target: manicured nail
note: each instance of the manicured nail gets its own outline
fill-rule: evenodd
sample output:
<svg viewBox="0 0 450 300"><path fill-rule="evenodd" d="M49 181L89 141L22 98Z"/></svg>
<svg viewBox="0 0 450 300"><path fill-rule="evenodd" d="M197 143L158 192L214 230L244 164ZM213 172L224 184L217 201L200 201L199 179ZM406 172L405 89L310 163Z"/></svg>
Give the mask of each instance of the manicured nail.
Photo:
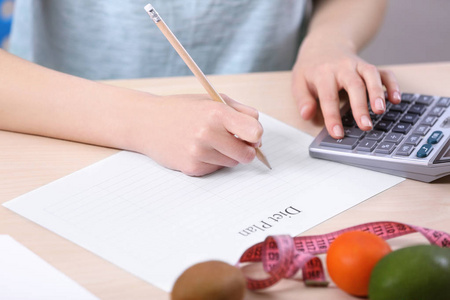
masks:
<svg viewBox="0 0 450 300"><path fill-rule="evenodd" d="M300 114L302 118L306 120L306 113L308 109L308 108L306 105L302 107Z"/></svg>
<svg viewBox="0 0 450 300"><path fill-rule="evenodd" d="M335 136L340 138L344 137L344 133L342 127L340 125L336 125L333 127L333 131Z"/></svg>
<svg viewBox="0 0 450 300"><path fill-rule="evenodd" d="M397 100L397 102L401 102L401 95L399 91L395 91L393 94L393 99Z"/></svg>
<svg viewBox="0 0 450 300"><path fill-rule="evenodd" d="M373 126L371 120L368 116L364 115L361 118L361 122L363 126L367 127L371 127Z"/></svg>
<svg viewBox="0 0 450 300"><path fill-rule="evenodd" d="M380 111L384 112L385 110L385 103L383 99L381 98L377 98L375 101L375 108L379 111Z"/></svg>

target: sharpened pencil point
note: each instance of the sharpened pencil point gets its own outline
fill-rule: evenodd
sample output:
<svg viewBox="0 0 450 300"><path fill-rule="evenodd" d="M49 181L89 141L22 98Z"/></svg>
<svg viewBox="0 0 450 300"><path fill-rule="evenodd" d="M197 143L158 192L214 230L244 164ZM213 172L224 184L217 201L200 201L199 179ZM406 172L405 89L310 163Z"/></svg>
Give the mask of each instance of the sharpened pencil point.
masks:
<svg viewBox="0 0 450 300"><path fill-rule="evenodd" d="M272 168L266 157L260 149L261 148L256 148L256 155L259 160L271 170L272 170Z"/></svg>

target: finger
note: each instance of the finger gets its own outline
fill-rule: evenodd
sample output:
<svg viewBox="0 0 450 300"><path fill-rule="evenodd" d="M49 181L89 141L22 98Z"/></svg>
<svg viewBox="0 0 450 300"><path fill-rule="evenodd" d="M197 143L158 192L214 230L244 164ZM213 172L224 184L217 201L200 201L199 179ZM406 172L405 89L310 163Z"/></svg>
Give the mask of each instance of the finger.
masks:
<svg viewBox="0 0 450 300"><path fill-rule="evenodd" d="M188 154L194 161L198 161L225 166L234 166L237 164L233 160L239 163L248 163L254 160L256 153L255 147L250 144L240 136L236 137L239 134L245 135L245 131L240 129L246 126L245 122L246 120L257 124L260 128L260 123L250 116L240 113L229 107L223 105L220 110L223 114L215 113L211 116L216 121L208 126L197 128L195 135L195 142L185 147ZM237 129L226 127L228 122L234 126L236 122L240 122ZM259 144L260 138L254 143ZM233 121L237 114L238 119Z"/></svg>
<svg viewBox="0 0 450 300"><path fill-rule="evenodd" d="M341 83L344 88L347 92L349 97L350 104L354 118L357 123L358 127L363 130L370 130L373 126L368 110L366 91L366 87L364 82L358 73L353 72L349 71L341 74Z"/></svg>
<svg viewBox="0 0 450 300"><path fill-rule="evenodd" d="M256 144L260 143L263 133L263 128L258 120L246 114L241 113L236 111L231 107L227 107L228 109L224 115L222 115L222 122L225 129L230 133L237 136L242 140L247 142Z"/></svg>
<svg viewBox="0 0 450 300"><path fill-rule="evenodd" d="M373 65L365 63L359 63L357 69L358 73L361 75L364 80L369 97L372 111L377 114L381 114L385 112L386 108L385 100L384 91L381 79L380 74L377 68Z"/></svg>
<svg viewBox="0 0 450 300"><path fill-rule="evenodd" d="M313 96L308 87L306 81L302 80L296 80L293 84L293 96L297 102L299 111L301 116L304 120L309 120L315 116L317 108L317 104L316 97Z"/></svg>
<svg viewBox="0 0 450 300"><path fill-rule="evenodd" d="M180 169L181 172L189 176L203 176L214 172L224 167L221 167L223 166L200 162L196 161L198 162L194 162L191 164L186 164L184 168Z"/></svg>
<svg viewBox="0 0 450 300"><path fill-rule="evenodd" d="M251 162L255 159L256 155L255 147L230 134L226 133L225 135L219 136L215 139L211 141L211 145L218 153L213 157L207 160L205 158L203 161L221 165L226 166L232 167L239 163L246 164Z"/></svg>
<svg viewBox="0 0 450 300"><path fill-rule="evenodd" d="M189 148L188 153L192 160L192 161L196 162L219 166L226 167L233 167L239 164L238 161L230 157L226 154L221 153L221 148L226 148L220 145L217 141L216 143L217 137L209 143L201 144L192 144ZM234 141L238 139L228 134ZM226 144L226 139L221 142ZM219 151L215 149L218 147Z"/></svg>
<svg viewBox="0 0 450 300"><path fill-rule="evenodd" d="M240 112L248 115L256 119L260 118L259 117L259 111L254 108L241 103L235 100L224 94L221 94L222 97L227 104L232 107L236 110Z"/></svg>
<svg viewBox="0 0 450 300"><path fill-rule="evenodd" d="M334 77L330 76L323 76L317 83L316 89L317 89L322 112L324 117L326 127L329 134L334 138L338 139L344 137L344 132L341 119L340 112L338 90Z"/></svg>
<svg viewBox="0 0 450 300"><path fill-rule="evenodd" d="M397 104L401 102L401 95L399 87L397 80L395 76L392 71L386 70L380 70L380 74L381 80L384 85L386 88L388 96L389 101L393 103L393 104Z"/></svg>

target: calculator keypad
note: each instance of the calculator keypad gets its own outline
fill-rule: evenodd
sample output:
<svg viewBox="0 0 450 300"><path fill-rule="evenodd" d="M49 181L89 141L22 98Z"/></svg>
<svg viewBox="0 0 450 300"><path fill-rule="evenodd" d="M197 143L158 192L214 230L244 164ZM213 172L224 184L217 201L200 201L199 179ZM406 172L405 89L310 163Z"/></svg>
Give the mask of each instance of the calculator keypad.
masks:
<svg viewBox="0 0 450 300"><path fill-rule="evenodd" d="M328 135L321 141L320 146L333 148L371 155L384 155L416 158L417 159L428 157L433 150L433 145L437 144L442 139L443 135L442 131L434 131L426 141L425 139L425 144L421 143L430 130L444 113L450 105L450 98L443 97L437 98L432 96L404 93L402 96L402 102L395 105L387 102L386 110L383 114L377 115L369 108L370 116L374 125L374 129L370 131L365 132L358 128L350 110L342 117L345 134L344 138L337 140Z"/></svg>

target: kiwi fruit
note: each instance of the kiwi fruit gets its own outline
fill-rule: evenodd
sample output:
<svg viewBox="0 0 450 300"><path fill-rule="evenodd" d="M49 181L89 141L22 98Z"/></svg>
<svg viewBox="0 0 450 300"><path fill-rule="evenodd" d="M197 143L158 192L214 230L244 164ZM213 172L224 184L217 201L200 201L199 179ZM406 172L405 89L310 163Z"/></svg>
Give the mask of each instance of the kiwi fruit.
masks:
<svg viewBox="0 0 450 300"><path fill-rule="evenodd" d="M171 296L171 300L242 300L245 294L246 282L244 275L240 269L227 263L220 261L206 261L194 265L185 270L177 279L172 289Z"/></svg>

